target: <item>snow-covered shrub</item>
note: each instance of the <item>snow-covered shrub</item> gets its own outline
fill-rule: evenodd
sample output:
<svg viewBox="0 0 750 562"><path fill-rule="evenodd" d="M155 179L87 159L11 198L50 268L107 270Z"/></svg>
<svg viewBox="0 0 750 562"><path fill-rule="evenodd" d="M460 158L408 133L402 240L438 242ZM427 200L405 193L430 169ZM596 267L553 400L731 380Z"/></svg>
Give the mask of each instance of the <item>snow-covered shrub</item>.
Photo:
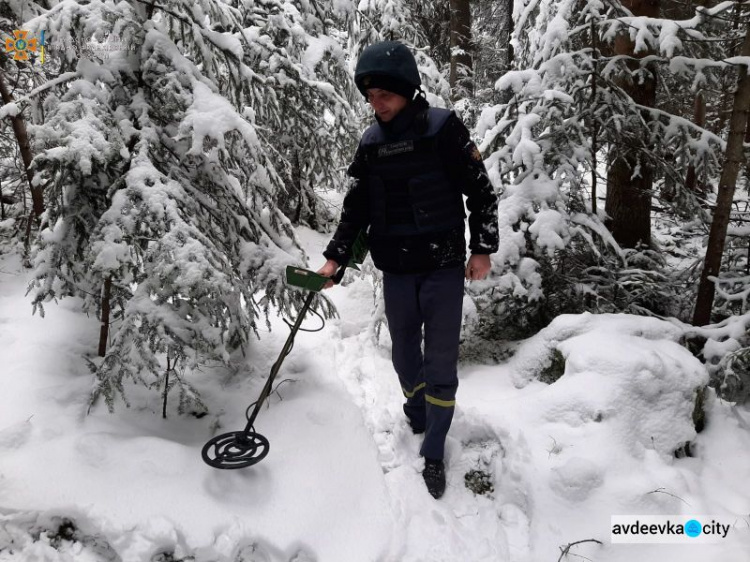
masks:
<svg viewBox="0 0 750 562"><path fill-rule="evenodd" d="M750 401L750 346L746 346L729 353L722 358L717 370L716 377L719 383L717 392L725 399L742 404Z"/></svg>
<svg viewBox="0 0 750 562"><path fill-rule="evenodd" d="M719 318L743 315L750 311L750 227L744 225L743 221L750 217L750 201L741 202L739 196L736 205L737 212L736 217L739 226L734 224L730 225L722 259L721 273L715 281L716 291L713 314Z"/></svg>
<svg viewBox="0 0 750 562"><path fill-rule="evenodd" d="M685 324L683 326L686 343L698 357L702 359L710 375L710 384L716 391L718 396L731 402L744 403L750 401L750 312L744 314L730 317L715 325L696 327Z"/></svg>
<svg viewBox="0 0 750 562"><path fill-rule="evenodd" d="M649 248L623 249L619 256L604 254L595 255L586 248L573 243L565 258L561 259L558 267L543 277L550 279L544 296L550 301L548 308L557 314L584 311L603 313L623 312L633 314L683 317L689 308L682 287L673 277L660 253Z"/></svg>

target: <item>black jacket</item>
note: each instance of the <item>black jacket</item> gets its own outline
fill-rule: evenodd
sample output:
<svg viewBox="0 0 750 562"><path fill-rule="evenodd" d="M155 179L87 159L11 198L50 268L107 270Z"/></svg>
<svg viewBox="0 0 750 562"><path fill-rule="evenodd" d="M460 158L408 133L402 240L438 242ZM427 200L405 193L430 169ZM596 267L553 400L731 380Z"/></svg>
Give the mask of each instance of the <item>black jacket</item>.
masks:
<svg viewBox="0 0 750 562"><path fill-rule="evenodd" d="M456 190L466 196L466 207L469 211L470 251L475 254L489 254L498 250L497 200L476 145L472 142L468 131L455 113L451 113L441 128L435 133L433 146L449 180ZM464 236L463 209L458 208L456 213L462 225L427 233L411 232L404 234L383 233L381 229L371 229L368 243L376 267L390 273L421 273L449 267L462 266L466 259L466 244ZM339 225L323 256L344 265L348 262L354 241L360 230L368 228L373 219L370 179L372 168L369 148L361 143L347 172L353 179L345 199ZM385 139L392 143L407 138L418 138L423 126L420 122L429 106L419 97L388 123L378 122ZM392 198L397 204L409 206L409 196ZM402 209L391 209L390 216L405 216Z"/></svg>

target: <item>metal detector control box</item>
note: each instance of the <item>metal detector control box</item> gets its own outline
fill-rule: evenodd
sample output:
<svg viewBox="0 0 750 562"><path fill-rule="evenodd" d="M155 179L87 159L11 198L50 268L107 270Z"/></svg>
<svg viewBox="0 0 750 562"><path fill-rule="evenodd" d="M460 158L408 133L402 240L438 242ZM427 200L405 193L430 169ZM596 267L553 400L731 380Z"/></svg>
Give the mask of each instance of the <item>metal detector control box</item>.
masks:
<svg viewBox="0 0 750 562"><path fill-rule="evenodd" d="M287 266L286 271L286 279L288 284L301 288L308 291L319 292L331 278L326 277L307 269L293 266ZM367 237L365 231L360 231L353 246L352 252L352 256L346 267L359 270L358 265L362 264L368 253ZM338 275L339 279L333 278L335 282L341 281ZM342 268L340 272L342 274L346 268Z"/></svg>
<svg viewBox="0 0 750 562"><path fill-rule="evenodd" d="M305 269L292 266L286 266L286 279L288 284L301 288L308 291L319 292L330 279L329 278L312 271Z"/></svg>

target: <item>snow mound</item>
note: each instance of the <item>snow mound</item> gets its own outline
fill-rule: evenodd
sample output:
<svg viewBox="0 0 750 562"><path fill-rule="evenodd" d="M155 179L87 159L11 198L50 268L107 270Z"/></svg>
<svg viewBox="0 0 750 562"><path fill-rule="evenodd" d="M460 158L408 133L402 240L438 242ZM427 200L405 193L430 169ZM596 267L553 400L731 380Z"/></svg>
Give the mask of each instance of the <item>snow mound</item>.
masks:
<svg viewBox="0 0 750 562"><path fill-rule="evenodd" d="M197 548L191 546L187 537L166 518L152 518L130 528L123 528L95 518L80 509L71 506L66 509L40 512L11 512L5 515L0 512L0 560L7 562L24 562L30 560L42 560L48 562L174 562L185 560L203 562L312 562L318 559L307 544L297 541L282 549L266 538L250 535L238 524L222 533L217 533L212 544Z"/></svg>
<svg viewBox="0 0 750 562"><path fill-rule="evenodd" d="M584 315L560 316L548 327L523 345L515 358L514 381L517 386L523 386L551 362L555 350L565 358L564 375L540 393L543 417L546 422L564 424L572 428L582 428L592 423L605 429L587 431L590 438L607 435L608 440L614 439L623 450L640 459L648 448L669 456L696 436L693 420L697 391L708 383L708 374L701 362L675 341L681 334L681 330L669 323L657 319L620 315Z"/></svg>
<svg viewBox="0 0 750 562"><path fill-rule="evenodd" d="M576 315L562 315L555 318L551 324L529 339L520 347L512 362L513 380L516 387L523 388L532 380L537 379L540 372L549 367L553 360L553 354L559 343L577 336L593 332L601 335L632 336L646 340L663 340L676 343L684 333L683 329L667 322L653 318L621 314L607 314L595 315L587 312ZM611 347L610 341L607 337L607 348Z"/></svg>
<svg viewBox="0 0 750 562"><path fill-rule="evenodd" d="M710 380L704 365L677 342L684 333L683 328L657 319L620 315L597 315L560 316L545 329L522 344L506 370L515 389L514 400L504 399L500 387L495 398L485 386L481 394L472 392L469 397L480 401L478 414L493 425L505 428L506 434L501 443L504 455L495 477L495 495L504 506L515 504L528 522L525 540L533 560L552 558L561 546L576 540L594 538L602 543L601 547L588 544L576 554L604 561L623 560L623 552L609 542L609 521L613 514L692 514L702 512L737 516L746 512L746 499L730 500L710 492L715 478L726 480L725 458L713 446L718 427L727 427L721 418L725 409L710 390L702 394L708 423L703 433L697 434L693 419L697 393ZM739 538L731 545L716 546L726 557L697 557L693 559L744 559L738 553L747 546L747 537ZM539 381L539 375L551 366L558 368L560 376L549 385ZM512 533L508 534L526 551L523 532ZM481 376L500 382L489 371ZM704 473L712 478L700 480Z"/></svg>

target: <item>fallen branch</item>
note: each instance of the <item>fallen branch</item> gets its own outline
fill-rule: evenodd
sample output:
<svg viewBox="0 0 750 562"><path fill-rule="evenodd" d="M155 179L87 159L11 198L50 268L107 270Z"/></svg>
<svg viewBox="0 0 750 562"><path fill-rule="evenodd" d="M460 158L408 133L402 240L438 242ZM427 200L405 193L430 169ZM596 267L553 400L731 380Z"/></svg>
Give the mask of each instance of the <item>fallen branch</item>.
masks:
<svg viewBox="0 0 750 562"><path fill-rule="evenodd" d="M687 505L690 506L690 505L687 501L680 497L674 494L668 492L662 487L649 492L646 494L662 493L677 499L681 501Z"/></svg>
<svg viewBox="0 0 750 562"><path fill-rule="evenodd" d="M584 540L576 541L568 544L564 548L560 546L561 554L557 562L561 562L565 556L566 557L569 554L570 548L576 545L589 542L593 542L600 545L604 544L600 541L595 539L586 539Z"/></svg>

